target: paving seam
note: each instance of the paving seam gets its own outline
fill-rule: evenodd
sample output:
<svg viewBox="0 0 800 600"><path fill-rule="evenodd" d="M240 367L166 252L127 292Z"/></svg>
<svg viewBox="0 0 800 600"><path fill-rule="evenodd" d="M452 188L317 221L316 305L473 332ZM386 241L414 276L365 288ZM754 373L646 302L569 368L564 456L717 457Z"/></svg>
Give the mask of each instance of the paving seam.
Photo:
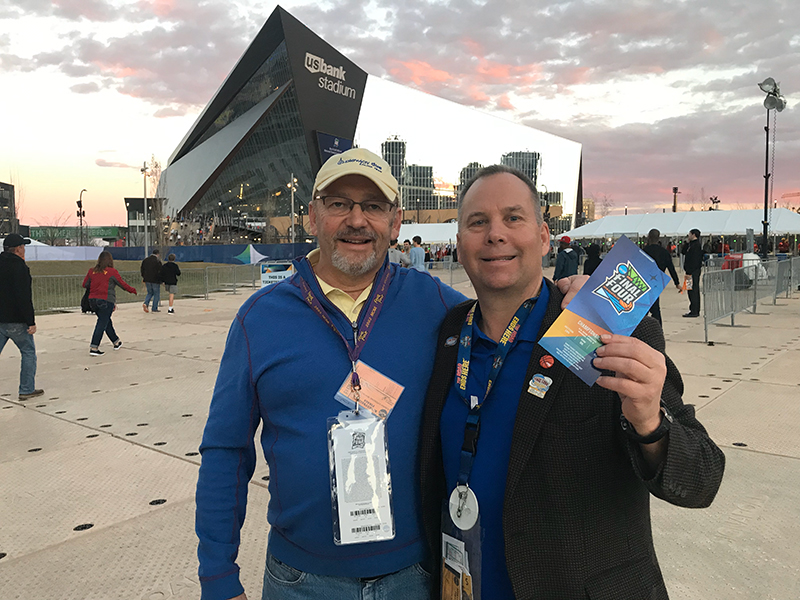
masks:
<svg viewBox="0 0 800 600"><path fill-rule="evenodd" d="M193 495L192 497L172 502L168 502L141 514L103 526L93 526L84 536L78 536L52 544L34 551L11 558L6 556L0 564L0 573L2 573L3 566L7 564L13 564L15 561L31 557L80 540L89 535L93 535L96 532L103 532L108 529L127 523L156 512L161 509L174 507L186 503L192 503L196 500ZM10 558L7 562L5 558Z"/></svg>
<svg viewBox="0 0 800 600"><path fill-rule="evenodd" d="M800 457L796 456L785 455L748 448L738 447L732 446L730 445L718 444L719 447L728 449L729 450L747 452L755 454L776 457L789 459L796 460L800 461Z"/></svg>
<svg viewBox="0 0 800 600"><path fill-rule="evenodd" d="M127 438L124 434L120 435L111 433L82 423L77 423L68 419L32 408L26 406L17 402L1 399L7 402L52 418L60 420L63 422L89 430L93 432L102 434L127 443L136 446L161 454L165 456L185 462L199 468L197 463L187 458L178 456L174 454ZM250 483L263 488L268 489L268 484L264 484L251 480Z"/></svg>

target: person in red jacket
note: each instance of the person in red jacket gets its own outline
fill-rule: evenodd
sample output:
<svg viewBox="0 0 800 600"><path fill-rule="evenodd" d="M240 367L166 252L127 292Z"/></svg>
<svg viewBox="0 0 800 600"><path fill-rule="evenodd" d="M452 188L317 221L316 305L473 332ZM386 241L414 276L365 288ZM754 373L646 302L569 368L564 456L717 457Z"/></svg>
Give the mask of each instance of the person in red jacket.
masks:
<svg viewBox="0 0 800 600"><path fill-rule="evenodd" d="M111 319L112 314L115 309L115 287L119 286L130 293L137 295L137 290L126 283L118 272L113 266L113 258L109 251L102 251L99 256L96 264L87 274L83 282L83 287L89 289L89 300L90 306L97 316L97 320L90 344L90 356L100 356L104 354L99 348L104 331L112 342L114 350L118 350L122 346L122 342L114 329Z"/></svg>

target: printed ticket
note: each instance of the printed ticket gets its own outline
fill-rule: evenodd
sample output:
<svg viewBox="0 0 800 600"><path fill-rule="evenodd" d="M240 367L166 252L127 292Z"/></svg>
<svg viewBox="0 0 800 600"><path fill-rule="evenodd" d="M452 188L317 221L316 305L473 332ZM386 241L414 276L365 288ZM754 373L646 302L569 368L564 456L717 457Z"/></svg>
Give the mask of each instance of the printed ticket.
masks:
<svg viewBox="0 0 800 600"><path fill-rule="evenodd" d="M592 367L592 361L596 356L596 350L601 344L599 336L606 333L630 335L645 316L668 282L669 277L659 269L655 262L626 237L622 236L603 260L583 287L538 343L591 387L600 375L600 371Z"/></svg>
<svg viewBox="0 0 800 600"><path fill-rule="evenodd" d="M365 363L359 360L356 364L356 368L361 384L361 388L359 392L359 407L367 410L380 419L386 419L404 390L403 386L382 374ZM337 400L352 410L355 406L355 393L351 387L352 376L348 374L335 396Z"/></svg>

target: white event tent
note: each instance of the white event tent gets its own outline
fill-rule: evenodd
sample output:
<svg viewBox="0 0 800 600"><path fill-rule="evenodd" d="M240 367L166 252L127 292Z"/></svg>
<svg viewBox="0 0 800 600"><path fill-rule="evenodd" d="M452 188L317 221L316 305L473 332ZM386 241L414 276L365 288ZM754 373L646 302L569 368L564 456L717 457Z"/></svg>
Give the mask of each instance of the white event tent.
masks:
<svg viewBox="0 0 800 600"><path fill-rule="evenodd" d="M411 240L414 236L418 235L422 238L423 244L434 243L455 243L458 227L457 223L412 223L401 225L399 236L399 240L401 243L406 239Z"/></svg>
<svg viewBox="0 0 800 600"><path fill-rule="evenodd" d="M574 229L564 234L574 239L593 239L617 237L621 234L637 234L643 238L652 229L658 229L663 237L685 237L691 229L699 229L704 237L709 235L720 236L745 235L747 229L753 229L756 237L761 236L762 228L763 210L731 210L729 211L711 211L620 215L616 216L608 216ZM800 214L784 208L772 209L769 230L771 236L800 235Z"/></svg>

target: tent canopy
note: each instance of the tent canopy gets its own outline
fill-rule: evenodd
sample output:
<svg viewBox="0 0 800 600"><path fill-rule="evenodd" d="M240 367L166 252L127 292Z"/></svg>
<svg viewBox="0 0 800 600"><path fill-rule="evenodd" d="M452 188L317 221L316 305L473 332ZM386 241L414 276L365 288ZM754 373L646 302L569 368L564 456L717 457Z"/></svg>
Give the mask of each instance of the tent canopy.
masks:
<svg viewBox="0 0 800 600"><path fill-rule="evenodd" d="M457 223L427 223L420 224L416 223L402 224L399 235L399 241L401 242L406 239L411 240L414 236L418 235L422 238L423 244L430 243L455 243L458 227Z"/></svg>
<svg viewBox="0 0 800 600"><path fill-rule="evenodd" d="M636 233L644 237L652 229L658 229L664 237L683 237L693 228L699 229L702 235L728 236L733 235L745 235L748 228L753 230L757 237L762 231L763 210L733 210L729 211L714 211L638 214L621 216L608 216L565 233L573 239L585 239L606 238L623 233L627 234ZM800 215L783 208L771 210L770 233L775 235L800 234Z"/></svg>

